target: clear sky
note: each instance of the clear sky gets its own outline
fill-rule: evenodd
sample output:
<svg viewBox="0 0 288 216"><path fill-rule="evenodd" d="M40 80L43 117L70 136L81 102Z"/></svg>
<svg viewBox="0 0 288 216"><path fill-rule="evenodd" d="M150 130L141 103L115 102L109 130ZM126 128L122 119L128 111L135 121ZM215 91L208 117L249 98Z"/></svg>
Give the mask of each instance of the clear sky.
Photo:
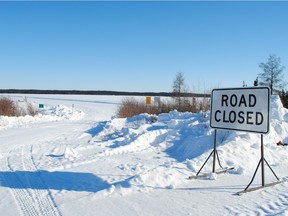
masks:
<svg viewBox="0 0 288 216"><path fill-rule="evenodd" d="M197 1L183 2L144 1L126 2L117 1L107 2L91 1L85 2L22 2L0 2L0 88L35 89L115 90L120 91L171 91L173 81L177 72L184 72L186 84L191 91L202 91L220 87L241 87L244 80L249 87L261 71L259 63L267 61L269 54L274 54L281 58L282 65L286 66L284 73L287 80L288 62L288 2L250 2L246 1L234 2L223 1L219 2L211 1L201 2Z"/></svg>

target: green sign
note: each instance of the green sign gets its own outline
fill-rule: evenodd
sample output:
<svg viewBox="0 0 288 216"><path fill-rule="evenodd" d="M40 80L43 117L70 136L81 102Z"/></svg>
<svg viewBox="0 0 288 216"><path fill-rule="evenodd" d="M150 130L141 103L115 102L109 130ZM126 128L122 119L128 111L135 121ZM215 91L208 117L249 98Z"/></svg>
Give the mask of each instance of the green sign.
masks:
<svg viewBox="0 0 288 216"><path fill-rule="evenodd" d="M44 108L44 104L39 104L39 108Z"/></svg>

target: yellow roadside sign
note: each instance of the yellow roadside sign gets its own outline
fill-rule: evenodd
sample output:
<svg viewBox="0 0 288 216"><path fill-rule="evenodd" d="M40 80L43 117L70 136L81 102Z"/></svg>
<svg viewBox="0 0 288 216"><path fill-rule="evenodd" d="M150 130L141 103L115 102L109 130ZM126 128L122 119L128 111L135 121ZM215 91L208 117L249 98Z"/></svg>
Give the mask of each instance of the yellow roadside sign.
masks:
<svg viewBox="0 0 288 216"><path fill-rule="evenodd" d="M146 102L147 106L149 104L151 104L151 97L150 96L146 96Z"/></svg>

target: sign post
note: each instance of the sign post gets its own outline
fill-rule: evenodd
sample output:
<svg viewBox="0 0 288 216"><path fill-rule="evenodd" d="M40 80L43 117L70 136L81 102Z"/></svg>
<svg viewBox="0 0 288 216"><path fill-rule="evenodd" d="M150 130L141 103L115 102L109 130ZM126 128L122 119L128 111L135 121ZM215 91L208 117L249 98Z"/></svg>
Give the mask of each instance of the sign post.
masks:
<svg viewBox="0 0 288 216"><path fill-rule="evenodd" d="M209 159L213 154L213 160L212 173L216 173L218 174L223 173L229 170L234 169L232 168L223 168L220 162L219 156L217 150L217 130L215 130L214 139L214 146L213 150L210 154L209 156L199 170L196 175L197 176L189 176L189 179L201 177L206 177L209 175L207 174L200 174L201 170L202 170ZM218 162L218 163L221 168L221 170L216 171L216 157Z"/></svg>
<svg viewBox="0 0 288 216"><path fill-rule="evenodd" d="M232 130L260 133L261 135L261 157L251 181L243 191L238 193L239 194L246 192L255 190L280 183L281 182L272 183L265 185L265 170L264 163L266 163L278 181L279 179L274 172L264 157L264 153L263 134L267 134L269 132L270 116L269 117L270 109L270 89L267 87L253 87L249 88L243 88L221 89L215 89L212 91L211 102L210 127L217 129ZM248 190L254 178L261 163L262 176L261 174L262 182L262 186ZM214 171L215 162L213 164L213 169ZM214 150L215 152L215 145Z"/></svg>

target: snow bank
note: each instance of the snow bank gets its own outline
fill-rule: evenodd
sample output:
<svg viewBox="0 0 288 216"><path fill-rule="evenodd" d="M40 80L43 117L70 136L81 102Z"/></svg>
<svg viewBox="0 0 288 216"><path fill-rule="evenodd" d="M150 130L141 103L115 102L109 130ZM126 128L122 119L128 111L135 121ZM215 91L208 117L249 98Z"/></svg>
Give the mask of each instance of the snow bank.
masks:
<svg viewBox="0 0 288 216"><path fill-rule="evenodd" d="M164 152L171 158L187 166L185 167L196 174L213 149L214 137L214 129L209 127L210 113L181 113L174 110L169 113L159 114L158 118L152 115L144 114L139 115L126 119L115 118L110 121L104 122L101 130L94 136L94 140L109 141L106 148L97 155L101 156L107 156L127 154L146 151L155 152ZM240 175L251 174L255 169L260 159L260 134L222 130L218 130L217 137L217 148L222 167L234 167L232 173ZM283 108L282 104L278 96L271 96L271 119L270 134L264 135L265 157L271 166L275 166L280 163L288 162L286 155L286 148L280 147L275 144L279 141L288 142L288 126L287 109ZM167 183L167 170L164 172L161 168L157 168L157 180L152 173L139 175L132 180L137 182L145 181L149 185L156 187L161 186L165 188L175 184L171 178ZM203 172L211 172L212 160L210 160L204 168ZM217 175L210 175L209 179L217 179Z"/></svg>
<svg viewBox="0 0 288 216"><path fill-rule="evenodd" d="M82 118L84 114L82 111L77 110L73 107L69 107L61 105L57 105L59 106L53 106L49 107L49 106L45 109L41 111L42 115L40 115L41 117L51 118L51 120L60 120L65 119L74 120L78 120Z"/></svg>
<svg viewBox="0 0 288 216"><path fill-rule="evenodd" d="M84 114L82 111L77 110L72 107L71 108L66 106L60 105L56 106L47 106L47 108L39 110L38 114L34 116L29 116L29 115L17 117L0 116L0 129L4 129L14 127L19 127L31 124L32 123L38 122L57 121L66 119L69 120L78 120L82 118Z"/></svg>

